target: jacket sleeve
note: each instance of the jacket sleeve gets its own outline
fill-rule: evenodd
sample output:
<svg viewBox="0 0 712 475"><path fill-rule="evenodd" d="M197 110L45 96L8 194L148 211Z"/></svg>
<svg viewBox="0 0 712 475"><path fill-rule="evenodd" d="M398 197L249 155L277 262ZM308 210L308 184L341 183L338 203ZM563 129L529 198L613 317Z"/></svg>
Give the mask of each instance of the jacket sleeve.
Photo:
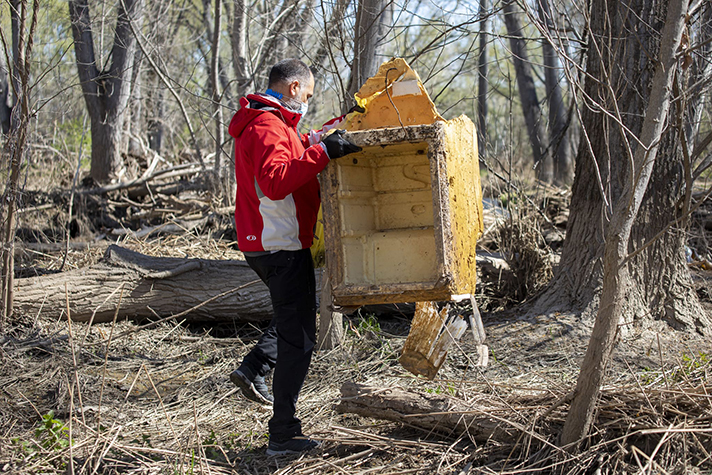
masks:
<svg viewBox="0 0 712 475"><path fill-rule="evenodd" d="M272 200L281 200L305 184L323 170L329 162L329 157L321 144L317 144L307 148L301 156L294 156L288 134L292 135L292 140L301 140L295 131L286 128L281 124L268 121L255 121L242 135L247 140L244 144L249 150L253 161L254 173L258 185L265 196Z"/></svg>
<svg viewBox="0 0 712 475"><path fill-rule="evenodd" d="M322 128L318 130L312 130L307 134L302 137L302 141L305 145L305 147L316 144L320 142L324 134L334 129L339 127L343 124L345 120L346 114L334 118L327 122L323 124Z"/></svg>

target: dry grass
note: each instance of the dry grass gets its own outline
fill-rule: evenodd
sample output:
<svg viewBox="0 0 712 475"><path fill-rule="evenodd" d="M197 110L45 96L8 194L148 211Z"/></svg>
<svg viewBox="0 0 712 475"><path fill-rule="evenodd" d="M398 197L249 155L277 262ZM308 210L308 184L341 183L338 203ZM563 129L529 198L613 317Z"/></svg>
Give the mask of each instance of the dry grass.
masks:
<svg viewBox="0 0 712 475"><path fill-rule="evenodd" d="M484 315L491 353L490 366L484 371L477 370L468 357L475 352L468 337L449 355L435 382L414 378L397 363L399 352L409 328L408 318L349 318L345 343L335 351L316 353L298 405L305 432L324 442L320 449L300 457L267 458L264 453L270 409L247 402L232 387L227 377L260 333L252 326L186 327L178 320L146 330L129 321L89 326L68 321L65 315L32 315L5 322L0 332L0 472L19 474L51 473L208 474L357 474L692 473L712 472L712 346L689 335L637 334L621 344L601 397L593 434L577 451L563 451L556 445L589 331L576 315L517 316L513 311ZM513 437L476 443L465 434L426 433L400 424L335 412L340 386L348 380L386 387L394 386L451 397L477 410L478 405L505 407L496 415ZM119 244L149 255L220 259L241 257L230 244L204 234L188 233L149 239L123 238ZM523 223L511 232L512 249L528 249L521 271L533 274L525 290L546 278L547 263L541 260L541 241L533 223ZM63 260L62 255L34 252L24 257L23 264L56 271ZM102 246L89 251L70 251L65 270L90 265L102 256Z"/></svg>
<svg viewBox="0 0 712 475"><path fill-rule="evenodd" d="M473 368L467 357L473 351L468 340L449 357L436 382L420 380L405 372L396 360L409 324L404 318L367 319L351 318L344 346L330 352L316 354L298 405L305 431L324 442L322 449L301 457L268 459L264 454L270 410L243 400L226 378L258 334L254 328L189 328L174 323L117 337L138 326L129 321L89 326L44 315L6 324L0 344L0 389L0 470L13 473L249 473L253 474L422 473L592 473L598 467L602 473L686 473L712 470L712 393L710 353L688 351L685 357L674 358L664 345L650 349L652 362L659 352L660 364L653 370L619 360L616 375L603 391L594 434L577 454L557 449L556 438L565 417L567 393L576 374L576 362L583 348L581 342L551 328L559 328L564 318L530 321L487 321L494 358L485 373ZM445 395L472 404L493 401L510 408L497 415L515 437L480 444L470 441L466 434L428 434L402 425L334 412L342 382L359 381ZM40 425L51 410L59 427ZM529 339L516 337L519 332L528 332Z"/></svg>

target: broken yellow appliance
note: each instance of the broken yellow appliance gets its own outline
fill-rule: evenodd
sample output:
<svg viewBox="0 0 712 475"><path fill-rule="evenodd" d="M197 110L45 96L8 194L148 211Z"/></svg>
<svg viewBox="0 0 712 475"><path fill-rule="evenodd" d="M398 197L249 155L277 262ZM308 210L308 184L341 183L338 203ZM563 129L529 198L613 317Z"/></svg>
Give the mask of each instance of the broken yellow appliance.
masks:
<svg viewBox="0 0 712 475"><path fill-rule="evenodd" d="M360 306L365 304L451 300L474 293L476 281L475 262L475 245L483 229L481 188L475 127L469 118L462 116L449 121L440 117L417 75L403 59L395 59L382 65L376 75L368 80L356 95L357 100L367 111L362 114L350 114L346 127L348 139L362 147L362 151L333 161L323 174L322 197L328 270L332 284L333 303L340 306Z"/></svg>
<svg viewBox="0 0 712 475"><path fill-rule="evenodd" d="M446 121L438 113L418 76L402 58L382 64L377 74L366 82L355 97L366 113L348 115L346 138L363 148L361 152L332 161L322 175L322 199L327 269L332 287L333 304L344 307L383 303L419 302L400 361L409 371L432 379L444 362L449 346L463 334L467 324L460 314L449 318L446 311L437 311L431 301L472 300L473 314L468 316L477 346L479 365L486 365L487 351L483 326L472 295L476 284L476 242L483 230L483 212L475 125L465 116Z"/></svg>

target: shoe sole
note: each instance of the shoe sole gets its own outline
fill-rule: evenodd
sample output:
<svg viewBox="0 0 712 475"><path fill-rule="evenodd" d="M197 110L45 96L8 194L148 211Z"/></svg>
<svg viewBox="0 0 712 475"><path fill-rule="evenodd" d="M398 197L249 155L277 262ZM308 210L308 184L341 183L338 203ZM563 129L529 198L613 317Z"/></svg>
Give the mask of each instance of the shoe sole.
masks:
<svg viewBox="0 0 712 475"><path fill-rule="evenodd" d="M270 406L273 404L256 391L253 384L246 381L241 378L234 373L230 373L230 378L231 382L239 389L246 398L254 402L264 405Z"/></svg>
<svg viewBox="0 0 712 475"><path fill-rule="evenodd" d="M269 449L266 450L266 455L269 457L282 456L292 454L297 454L302 452L295 452L286 450L284 451L276 451Z"/></svg>
<svg viewBox="0 0 712 475"><path fill-rule="evenodd" d="M312 447L302 450L288 450L290 449L282 450L276 450L268 448L266 450L266 455L269 457L289 455L297 455L306 453L318 448L322 445L318 441L317 444Z"/></svg>
<svg viewBox="0 0 712 475"><path fill-rule="evenodd" d="M280 451L274 450L268 448L266 451L266 455L269 457L289 455L297 455L307 453L319 447L317 446L304 450L300 451L294 450L284 450Z"/></svg>

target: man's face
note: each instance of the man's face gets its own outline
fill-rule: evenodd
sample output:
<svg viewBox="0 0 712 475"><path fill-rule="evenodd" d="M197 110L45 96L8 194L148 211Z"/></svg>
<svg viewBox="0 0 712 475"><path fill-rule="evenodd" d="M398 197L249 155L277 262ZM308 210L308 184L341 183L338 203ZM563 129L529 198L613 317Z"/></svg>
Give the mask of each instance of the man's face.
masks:
<svg viewBox="0 0 712 475"><path fill-rule="evenodd" d="M288 88L292 98L297 100L303 103L307 104L309 100L313 95L314 89L314 78L312 74L306 84L302 84L298 81L293 81Z"/></svg>

